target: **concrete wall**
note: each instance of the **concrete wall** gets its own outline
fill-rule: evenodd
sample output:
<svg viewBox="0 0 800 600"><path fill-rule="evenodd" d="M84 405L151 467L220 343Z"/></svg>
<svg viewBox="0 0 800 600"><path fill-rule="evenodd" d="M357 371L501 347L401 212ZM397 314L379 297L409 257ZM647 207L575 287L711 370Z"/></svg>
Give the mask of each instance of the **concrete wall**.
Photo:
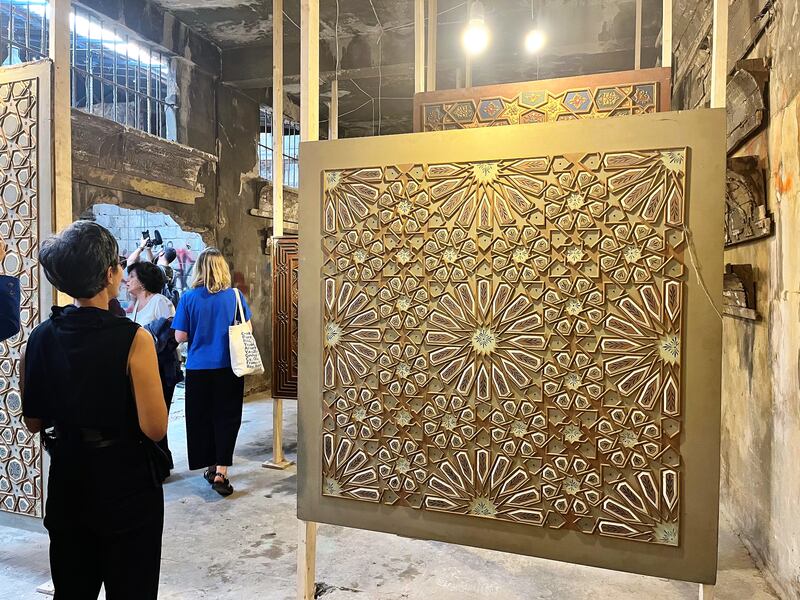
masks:
<svg viewBox="0 0 800 600"><path fill-rule="evenodd" d="M800 600L800 432L800 255L797 236L800 231L800 60L800 5L794 1L776 2L774 21L749 52L747 39L760 24L752 22L764 1L736 0L731 5L730 65L740 58L772 57L773 63L769 88L769 119L767 128L738 151L736 155L757 155L767 170L769 208L775 221L775 236L728 249L725 262L753 264L757 278L757 306L762 319L756 322L725 318L723 347L722 476L722 509L730 518L738 533L782 597ZM676 90L677 107L692 107L702 103L708 87L707 68L701 59L706 53L701 44L693 50L676 41L688 68L681 72ZM695 1L700 15L707 13L708 0ZM748 26L743 34L737 21ZM701 25L694 29L702 29L704 18L695 19ZM700 33L694 40L705 39Z"/></svg>

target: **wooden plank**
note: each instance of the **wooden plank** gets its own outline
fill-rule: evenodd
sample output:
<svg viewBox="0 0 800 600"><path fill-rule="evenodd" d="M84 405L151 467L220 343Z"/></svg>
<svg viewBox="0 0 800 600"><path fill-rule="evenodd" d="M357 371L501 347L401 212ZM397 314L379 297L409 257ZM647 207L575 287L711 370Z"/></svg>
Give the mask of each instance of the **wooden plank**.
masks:
<svg viewBox="0 0 800 600"><path fill-rule="evenodd" d="M332 140L334 139L338 139L338 118L339 92L338 79L334 79L331 83L331 101L329 107L329 126L328 139Z"/></svg>
<svg viewBox="0 0 800 600"><path fill-rule="evenodd" d="M272 176L273 193L272 197L273 205L273 236L282 236L284 227L283 192L284 167L283 146L283 100L284 96L283 85L283 0L273 0L273 50L272 54L273 68L273 87L272 126L273 169Z"/></svg>
<svg viewBox="0 0 800 600"><path fill-rule="evenodd" d="M414 44L415 52L414 73L415 89L415 93L425 92L425 0L415 0Z"/></svg>
<svg viewBox="0 0 800 600"><path fill-rule="evenodd" d="M49 55L54 63L53 92L53 105L54 183L53 187L54 197L53 226L55 231L60 231L72 222L72 130L71 107L70 58L70 0L51 0L50 6L51 12Z"/></svg>
<svg viewBox="0 0 800 600"><path fill-rule="evenodd" d="M698 600L714 600L715 590L715 586L708 584L699 584Z"/></svg>
<svg viewBox="0 0 800 600"><path fill-rule="evenodd" d="M672 54L673 20L673 0L663 0L662 5L662 49L661 68L672 68Z"/></svg>
<svg viewBox="0 0 800 600"><path fill-rule="evenodd" d="M301 141L317 141L319 137L319 0L301 0L301 118L300 129Z"/></svg>
<svg viewBox="0 0 800 600"><path fill-rule="evenodd" d="M314 600L316 583L315 582L317 523L313 522L300 520L298 523L298 563L297 600Z"/></svg>
<svg viewBox="0 0 800 600"><path fill-rule="evenodd" d="M635 5L635 46L634 50L635 54L634 61L634 69L637 70L641 69L642 47L642 0L636 0Z"/></svg>
<svg viewBox="0 0 800 600"><path fill-rule="evenodd" d="M438 4L437 0L428 0L427 46L426 91L434 91L436 88L437 64Z"/></svg>
<svg viewBox="0 0 800 600"><path fill-rule="evenodd" d="M214 193L216 166L217 158L213 155L150 135L103 118L88 114L76 109L71 113L72 131L72 176L75 180L96 186L133 192L155 198L192 205L197 199Z"/></svg>
<svg viewBox="0 0 800 600"><path fill-rule="evenodd" d="M714 0L714 6L712 30L713 41L711 63L711 85L710 108L725 108L726 103L728 37L728 0Z"/></svg>

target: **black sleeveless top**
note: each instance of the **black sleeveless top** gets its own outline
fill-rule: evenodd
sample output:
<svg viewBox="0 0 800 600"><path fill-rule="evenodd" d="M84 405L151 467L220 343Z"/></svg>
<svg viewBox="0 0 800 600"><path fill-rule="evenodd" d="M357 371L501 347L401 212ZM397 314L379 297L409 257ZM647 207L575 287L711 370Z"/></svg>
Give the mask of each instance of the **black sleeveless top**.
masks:
<svg viewBox="0 0 800 600"><path fill-rule="evenodd" d="M128 370L128 360L131 346L139 326L126 318L115 316L103 309L68 306L64 308L54 307L50 318L31 331L27 347L25 361L25 386L22 400L24 417L43 419L46 427L52 425L64 430L87 428L99 430L112 437L137 437L139 433L137 412Z"/></svg>

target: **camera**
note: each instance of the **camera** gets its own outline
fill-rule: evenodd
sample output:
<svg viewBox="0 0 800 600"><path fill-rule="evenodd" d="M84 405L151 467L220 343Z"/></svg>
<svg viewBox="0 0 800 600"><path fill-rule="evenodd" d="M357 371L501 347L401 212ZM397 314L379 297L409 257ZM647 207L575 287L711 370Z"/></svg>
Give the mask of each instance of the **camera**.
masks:
<svg viewBox="0 0 800 600"><path fill-rule="evenodd" d="M149 230L142 231L142 239L145 240L145 247L151 248L155 246L159 246L163 245L163 240L159 231L155 229L152 240L150 236Z"/></svg>

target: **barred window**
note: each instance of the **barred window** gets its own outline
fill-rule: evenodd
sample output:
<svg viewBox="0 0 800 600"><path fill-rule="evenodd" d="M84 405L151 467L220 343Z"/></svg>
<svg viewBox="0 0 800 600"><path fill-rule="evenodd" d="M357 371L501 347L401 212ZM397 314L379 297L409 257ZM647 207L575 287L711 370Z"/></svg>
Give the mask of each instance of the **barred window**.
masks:
<svg viewBox="0 0 800 600"><path fill-rule="evenodd" d="M295 188L299 187L299 163L298 159L299 153L300 131L299 123L284 117L283 146L284 178L283 184L287 187ZM261 177L271 181L273 177L273 147L272 124L272 107L262 107L260 111L260 129L258 145L260 172Z"/></svg>
<svg viewBox="0 0 800 600"><path fill-rule="evenodd" d="M80 6L73 5L70 16L71 38L71 95L73 107L161 137L174 140L175 89L170 56L137 39L124 28ZM0 0L0 57L4 66L40 59L48 55L49 22L47 0Z"/></svg>

